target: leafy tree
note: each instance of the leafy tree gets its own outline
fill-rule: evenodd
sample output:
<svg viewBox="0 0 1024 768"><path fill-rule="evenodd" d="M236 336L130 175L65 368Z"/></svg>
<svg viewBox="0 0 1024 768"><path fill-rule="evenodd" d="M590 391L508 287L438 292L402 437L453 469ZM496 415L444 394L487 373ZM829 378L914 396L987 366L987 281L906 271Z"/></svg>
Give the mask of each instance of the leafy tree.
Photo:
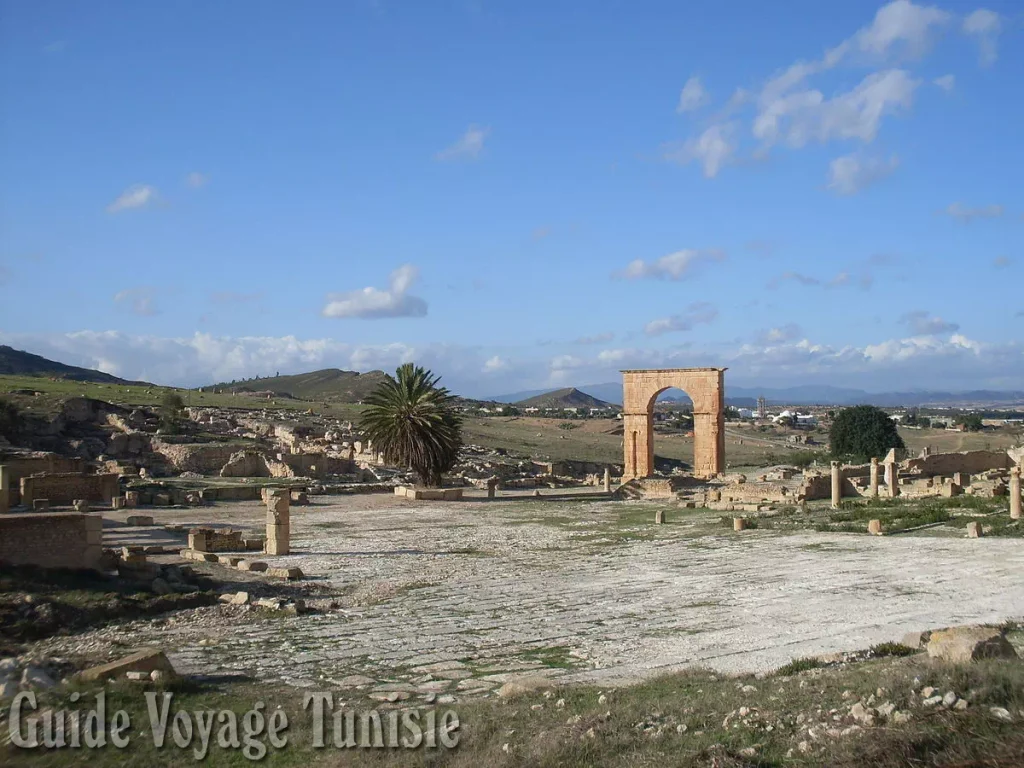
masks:
<svg viewBox="0 0 1024 768"><path fill-rule="evenodd" d="M917 424L922 428L931 428L931 420L929 417L919 416L917 419Z"/></svg>
<svg viewBox="0 0 1024 768"><path fill-rule="evenodd" d="M835 456L848 456L865 460L871 457L884 457L890 449L895 448L899 451L905 451L906 447L898 432L896 424L886 412L874 406L862 405L840 410L833 421L830 431L831 452Z"/></svg>
<svg viewBox="0 0 1024 768"><path fill-rule="evenodd" d="M456 399L447 388L437 386L440 378L424 368L407 363L397 368L395 377L388 376L364 401L366 407L362 415L360 427L388 463L407 466L415 472L426 487L440 487L442 474L455 466L462 443L461 420L454 409Z"/></svg>
<svg viewBox="0 0 1024 768"><path fill-rule="evenodd" d="M724 418L727 420L738 420L740 416L738 409L729 405L724 408Z"/></svg>
<svg viewBox="0 0 1024 768"><path fill-rule="evenodd" d="M174 434L180 431L184 408L184 403L180 395L174 392L168 392L163 397L159 411L160 417L160 427L167 433Z"/></svg>
<svg viewBox="0 0 1024 768"><path fill-rule="evenodd" d="M981 415L977 414L965 414L958 419L956 423L964 426L969 431L975 432L983 429L983 423Z"/></svg>
<svg viewBox="0 0 1024 768"><path fill-rule="evenodd" d="M0 435L10 440L14 440L20 433L24 425L24 419L19 409L14 403L0 399Z"/></svg>
<svg viewBox="0 0 1024 768"><path fill-rule="evenodd" d="M564 421L557 426L564 431L569 431L577 428L579 425L573 423L568 421Z"/></svg>

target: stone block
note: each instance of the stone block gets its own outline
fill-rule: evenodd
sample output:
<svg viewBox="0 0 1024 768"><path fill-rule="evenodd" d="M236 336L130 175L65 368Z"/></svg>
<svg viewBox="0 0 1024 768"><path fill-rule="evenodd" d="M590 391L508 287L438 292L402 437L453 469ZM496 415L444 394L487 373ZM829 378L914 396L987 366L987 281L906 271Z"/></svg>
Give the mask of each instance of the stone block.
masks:
<svg viewBox="0 0 1024 768"><path fill-rule="evenodd" d="M131 515L126 518L126 525L131 526L150 526L154 525L154 519L152 516L142 515Z"/></svg>
<svg viewBox="0 0 1024 768"><path fill-rule="evenodd" d="M877 519L869 520L868 529L869 534L876 535L882 535L883 532L882 529L881 521Z"/></svg>
<svg viewBox="0 0 1024 768"><path fill-rule="evenodd" d="M983 531L981 523L976 521L972 521L967 524L967 537L972 538L978 538L983 535Z"/></svg>
<svg viewBox="0 0 1024 768"><path fill-rule="evenodd" d="M266 573L270 576L292 580L302 579L304 576L300 568L296 567L291 567L287 568L269 568Z"/></svg>
<svg viewBox="0 0 1024 768"><path fill-rule="evenodd" d="M49 512L50 508L50 503L48 499L33 499L33 511L38 512Z"/></svg>
<svg viewBox="0 0 1024 768"><path fill-rule="evenodd" d="M131 509L137 508L140 503L140 495L138 491L134 491L128 490L124 494L125 507Z"/></svg>
<svg viewBox="0 0 1024 768"><path fill-rule="evenodd" d="M746 519L741 517L733 518L733 522L734 532L738 532L742 531L746 529Z"/></svg>
<svg viewBox="0 0 1024 768"><path fill-rule="evenodd" d="M952 482L942 484L940 491L940 495L949 498L961 495L962 493L962 487L956 483Z"/></svg>
<svg viewBox="0 0 1024 768"><path fill-rule="evenodd" d="M87 513L90 511L88 499L75 499L72 504L73 508L76 512L83 513Z"/></svg>
<svg viewBox="0 0 1024 768"><path fill-rule="evenodd" d="M155 670L159 670L169 676L175 676L175 670L163 652L157 649L147 649L138 651L122 659L85 669L75 676L77 680L84 682L96 682L125 676L128 671L150 673Z"/></svg>
<svg viewBox="0 0 1024 768"><path fill-rule="evenodd" d="M240 570L254 572L262 572L267 571L268 567L267 563L259 561L242 560L238 562L236 567Z"/></svg>
<svg viewBox="0 0 1024 768"><path fill-rule="evenodd" d="M125 506L125 501L123 496L113 496L111 499L111 508L115 510L123 509Z"/></svg>
<svg viewBox="0 0 1024 768"><path fill-rule="evenodd" d="M290 553L290 527L288 524L280 525L268 524L264 551L268 554L273 555L283 555Z"/></svg>
<svg viewBox="0 0 1024 768"><path fill-rule="evenodd" d="M664 510L658 509L660 510L656 510L655 517L655 524L665 524L665 514Z"/></svg>
<svg viewBox="0 0 1024 768"><path fill-rule="evenodd" d="M237 566L242 560L241 557L225 555L221 555L216 559L219 563L233 567Z"/></svg>

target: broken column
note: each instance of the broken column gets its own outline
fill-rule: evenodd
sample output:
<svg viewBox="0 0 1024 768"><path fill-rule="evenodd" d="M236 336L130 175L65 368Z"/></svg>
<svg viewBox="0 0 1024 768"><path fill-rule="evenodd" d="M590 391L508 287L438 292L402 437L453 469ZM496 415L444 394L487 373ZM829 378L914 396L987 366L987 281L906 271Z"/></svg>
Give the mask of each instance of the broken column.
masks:
<svg viewBox="0 0 1024 768"><path fill-rule="evenodd" d="M871 498L877 498L879 491L879 462L877 457L871 457L869 493Z"/></svg>
<svg viewBox="0 0 1024 768"><path fill-rule="evenodd" d="M287 489L283 490L276 489L267 493L267 518L265 552L270 555L283 555L290 553L290 494Z"/></svg>
<svg viewBox="0 0 1024 768"><path fill-rule="evenodd" d="M978 538L982 536L982 527L980 522L972 521L967 524L967 537L972 538Z"/></svg>
<svg viewBox="0 0 1024 768"><path fill-rule="evenodd" d="M746 519L741 517L737 517L733 519L734 532L740 532L746 529Z"/></svg>
<svg viewBox="0 0 1024 768"><path fill-rule="evenodd" d="M840 463L837 461L831 461L831 508L838 509L841 503L842 489L842 472Z"/></svg>
<svg viewBox="0 0 1024 768"><path fill-rule="evenodd" d="M491 499L495 498L496 494L497 478L488 478L487 485L487 498Z"/></svg>
<svg viewBox="0 0 1024 768"><path fill-rule="evenodd" d="M1010 498L1010 515L1011 519L1021 519L1022 515L1021 482L1021 466L1014 466L1010 472L1010 482L1009 486Z"/></svg>
<svg viewBox="0 0 1024 768"><path fill-rule="evenodd" d="M10 484L8 467L4 465L0 465L0 515L9 511L9 506Z"/></svg>
<svg viewBox="0 0 1024 768"><path fill-rule="evenodd" d="M882 535L882 530L881 521L877 519L869 520L868 529L868 533L874 535Z"/></svg>
<svg viewBox="0 0 1024 768"><path fill-rule="evenodd" d="M663 524L665 521L665 514L664 510L658 509L660 510L656 510L655 519L655 524Z"/></svg>
<svg viewBox="0 0 1024 768"><path fill-rule="evenodd" d="M605 467L604 472L603 480L603 484L604 492L608 493L611 489L611 475L609 467Z"/></svg>

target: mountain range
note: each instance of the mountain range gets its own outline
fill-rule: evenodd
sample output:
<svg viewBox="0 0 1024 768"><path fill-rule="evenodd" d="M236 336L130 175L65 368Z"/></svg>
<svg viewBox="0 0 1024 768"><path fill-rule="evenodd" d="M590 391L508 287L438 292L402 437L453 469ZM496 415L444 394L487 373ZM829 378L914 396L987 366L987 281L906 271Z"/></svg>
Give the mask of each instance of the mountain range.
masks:
<svg viewBox="0 0 1024 768"><path fill-rule="evenodd" d="M769 405L829 405L842 406L864 404L888 407L909 406L1024 405L1024 391L975 390L963 392L929 391L891 392L872 393L864 390L823 385L803 385L786 388L756 388L732 386L726 384L726 404L738 407L755 407L758 398L763 396ZM623 400L621 381L579 386L577 390L609 403L621 404ZM545 390L529 390L485 398L499 402L516 403L550 393ZM679 390L668 390L660 399L689 403L689 397Z"/></svg>

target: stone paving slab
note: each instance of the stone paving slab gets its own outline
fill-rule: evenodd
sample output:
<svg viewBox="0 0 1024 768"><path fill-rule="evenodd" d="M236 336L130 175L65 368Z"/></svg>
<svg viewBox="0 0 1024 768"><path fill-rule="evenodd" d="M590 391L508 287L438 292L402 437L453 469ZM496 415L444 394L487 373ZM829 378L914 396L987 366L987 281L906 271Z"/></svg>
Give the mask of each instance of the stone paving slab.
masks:
<svg viewBox="0 0 1024 768"><path fill-rule="evenodd" d="M440 504L408 506L378 497L317 504L293 519L292 556L267 558L272 567L298 566L314 582L343 594L341 610L256 621L244 617L175 627L148 618L117 627L122 642L161 644L179 671L210 673L236 671L304 686L369 678L378 693L486 693L515 676L542 674L567 680L620 684L697 664L730 673L769 670L801 656L865 648L917 629L1024 618L1024 541L814 533L787 535L775 532L710 529L707 513L699 510L671 525L638 527L651 539L615 539L613 522L633 502ZM220 505L204 512L236 524L260 520L259 505ZM543 524L544 515L579 520L579 525ZM594 531L609 533L609 543L595 544ZM234 609L218 605L207 610L220 617ZM368 595L366 604L345 604Z"/></svg>

